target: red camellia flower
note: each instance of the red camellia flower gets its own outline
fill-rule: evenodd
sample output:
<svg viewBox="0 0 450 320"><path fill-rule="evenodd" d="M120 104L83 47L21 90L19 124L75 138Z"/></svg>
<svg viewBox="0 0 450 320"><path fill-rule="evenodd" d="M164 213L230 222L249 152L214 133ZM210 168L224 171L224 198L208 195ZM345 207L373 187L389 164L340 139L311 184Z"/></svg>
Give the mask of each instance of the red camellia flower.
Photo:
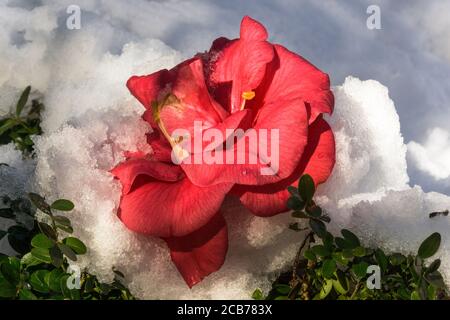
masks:
<svg viewBox="0 0 450 320"><path fill-rule="evenodd" d="M335 164L335 145L332 130L322 117L323 113L332 113L334 101L328 76L301 57L280 45L268 43L266 29L258 22L245 16L241 22L240 38L232 40L221 38L215 40L209 52L197 55L169 70L161 70L148 76L132 76L127 83L129 90L146 108L143 117L154 130L147 136L154 153L147 155L131 156L111 171L119 179L123 187L119 216L123 223L132 231L164 239L170 248L172 260L190 287L221 267L224 262L228 246L226 223L219 211L226 194L238 196L243 205L257 216L270 216L287 211L286 202L289 196L286 188L296 183L300 176L308 172L317 185L327 180ZM272 168L270 163L262 161L255 163L198 163L194 161L183 161L175 165L171 156L173 152L191 160L200 154L212 153L218 159L224 159L232 153L243 152L246 160L256 151L248 147L239 151L236 143L230 148L205 148L185 154L180 146L183 139L174 135L175 130L182 129L195 136L195 123L199 121L203 122L202 133L212 129L222 133L222 139L214 142L214 146L223 146L230 137L229 129L278 130L279 164L272 174L261 174L262 170ZM246 133L237 140L248 138Z"/></svg>

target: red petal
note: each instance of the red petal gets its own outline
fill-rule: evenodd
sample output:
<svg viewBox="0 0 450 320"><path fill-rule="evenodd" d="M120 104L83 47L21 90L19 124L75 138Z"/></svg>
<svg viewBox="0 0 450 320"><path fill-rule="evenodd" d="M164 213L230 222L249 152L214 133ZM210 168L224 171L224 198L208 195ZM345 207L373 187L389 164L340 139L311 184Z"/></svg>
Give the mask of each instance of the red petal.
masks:
<svg viewBox="0 0 450 320"><path fill-rule="evenodd" d="M251 91L257 88L263 79L266 69L266 65L274 58L274 52L272 46L267 42L259 39L261 36L261 31L257 28L245 26L258 23L247 20L243 24L242 32L245 38L229 42L218 55L217 59L212 67L212 71L210 75L211 82L218 87L215 94L222 97L227 94L231 85L231 94L229 104L223 106L232 113L240 109L242 98L242 93L246 91ZM223 103L225 99L218 100Z"/></svg>
<svg viewBox="0 0 450 320"><path fill-rule="evenodd" d="M159 94L172 79L171 75L169 71L165 69L159 71L149 75L145 76L134 76L130 78L127 82L127 86L130 91L141 103L145 108L150 109L151 107L151 102L158 99Z"/></svg>
<svg viewBox="0 0 450 320"><path fill-rule="evenodd" d="M334 104L334 97L330 89L330 83L328 75L322 72L302 57L292 52L280 45L274 45L276 54L272 62L268 65L266 75L260 86L256 91L256 95L255 99L249 102L249 106L258 107L265 104L282 99L302 99L310 108L310 124L322 113L332 113Z"/></svg>
<svg viewBox="0 0 450 320"><path fill-rule="evenodd" d="M286 179L275 184L260 186L237 186L231 191L240 196L240 200L250 211L259 216L270 216L287 211L286 202L289 197L289 193L286 189L290 185L297 187L298 179L304 174L310 174L317 185L326 181L331 173L335 163L335 142L333 133L327 122L320 117L310 126L309 140L301 161L298 167L291 176Z"/></svg>
<svg viewBox="0 0 450 320"><path fill-rule="evenodd" d="M258 185L277 182L288 177L297 166L304 149L307 143L307 133L308 129L306 109L302 101L280 101L268 105L260 109L254 128L257 135L259 138L261 133L260 129L267 129L269 139L267 149L270 157L271 143L271 129L279 129L278 162L279 166L278 170L271 175L262 175L261 170L270 166L259 162L256 164L250 164L248 160L250 154L256 154L256 158L260 159L260 154L258 149L259 145L249 148L249 143L245 143L246 147L244 156L246 160L244 164L240 164L235 161L232 165L226 163L227 154L232 154L232 158L238 154L238 148L236 143L233 148L228 150L216 150L216 157L222 160L222 164L205 164L207 163L196 164L191 157L191 163L183 162L181 165L186 174L193 183L200 186L207 186L218 183L231 183L251 185ZM240 140L245 141L251 135L248 131Z"/></svg>
<svg viewBox="0 0 450 320"><path fill-rule="evenodd" d="M203 227L192 233L182 237L173 237L164 239L167 243L171 251L171 256L172 260L183 277L185 281L190 288L199 282L208 275L220 269L224 262L228 247L228 235L226 223L221 214L217 214Z"/></svg>
<svg viewBox="0 0 450 320"><path fill-rule="evenodd" d="M248 16L244 16L241 22L240 37L241 39L246 40L256 40L263 41L267 40L268 36L268 34L265 28L262 24Z"/></svg>
<svg viewBox="0 0 450 320"><path fill-rule="evenodd" d="M220 184L207 188L196 187L188 179L184 178L180 167L168 164L140 159L132 161L128 161L115 168L113 172L121 181L124 188L120 205L120 211L119 216L122 221L130 230L140 233L162 237L183 236L196 230L206 224L219 209L226 194L231 188L232 184Z"/></svg>
<svg viewBox="0 0 450 320"><path fill-rule="evenodd" d="M174 182L182 179L184 175L182 171L175 167L159 162L141 158L137 158L128 160L116 166L111 172L122 183L123 189L123 194L127 194L129 193L136 178L140 175L145 175L160 180L170 182Z"/></svg>

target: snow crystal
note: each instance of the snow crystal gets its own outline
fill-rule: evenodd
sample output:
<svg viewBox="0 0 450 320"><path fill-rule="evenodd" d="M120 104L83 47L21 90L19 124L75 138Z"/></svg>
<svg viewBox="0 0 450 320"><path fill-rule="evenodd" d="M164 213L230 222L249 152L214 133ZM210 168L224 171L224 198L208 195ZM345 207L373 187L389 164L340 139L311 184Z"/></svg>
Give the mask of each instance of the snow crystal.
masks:
<svg viewBox="0 0 450 320"><path fill-rule="evenodd" d="M337 153L336 166L332 176L323 188L323 192L337 199L342 199L358 193L375 192L384 188L398 189L405 188L409 180L406 171L406 147L401 136L399 119L392 101L389 97L387 88L375 80L363 81L349 76L343 85L336 87L334 91L336 102L336 106L334 114L326 119L331 125L337 141Z"/></svg>

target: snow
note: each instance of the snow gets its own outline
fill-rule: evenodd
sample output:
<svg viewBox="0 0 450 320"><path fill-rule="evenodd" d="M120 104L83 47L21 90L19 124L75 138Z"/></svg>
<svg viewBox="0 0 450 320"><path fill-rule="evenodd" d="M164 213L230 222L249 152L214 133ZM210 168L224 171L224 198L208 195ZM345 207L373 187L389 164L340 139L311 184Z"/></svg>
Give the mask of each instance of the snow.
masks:
<svg viewBox="0 0 450 320"><path fill-rule="evenodd" d="M221 35L236 37L241 16L250 14L265 23L274 42L278 42L303 55L332 76L337 109L328 120L337 136L337 165L329 181L319 189L319 202L330 213L336 228L348 227L370 244L404 252L415 251L421 240L436 230L443 235L443 247L440 252L445 276L450 285L450 244L448 218L428 219L429 212L450 209L450 198L443 194L427 193L422 190L449 191L448 133L444 129L450 117L450 66L446 12L447 1L430 1L430 6L423 6L421 1L410 1L404 11L397 2L377 1L346 2L278 1L197 1L77 1L82 11L82 29L68 31L65 26L66 8L73 1L2 1L0 7L0 62L0 116L5 115L25 86L30 84L44 96L46 106L42 124L45 134L36 139L37 162L25 162L11 145L0 147L0 162L8 163L11 167L0 167L0 191L16 195L29 188L46 196L51 200L62 197L74 200L76 207L70 215L76 235L86 242L90 252L78 263L107 282L112 279L112 266L122 271L132 292L141 298L248 298L257 286L267 292L273 278L291 263L302 235L286 228L291 219L288 214L268 219L253 217L233 200L228 198L223 210L230 229L230 249L223 268L192 289L188 289L170 261L165 245L159 240L133 234L122 225L115 215L120 195L120 186L107 171L123 159L122 152L146 148L145 135L149 128L140 118L143 109L123 85L131 74L147 74L173 65L196 52L206 50L214 38ZM383 29L369 31L365 26L365 10L370 3L377 2L381 7Z"/></svg>
<svg viewBox="0 0 450 320"><path fill-rule="evenodd" d="M438 180L448 179L450 176L450 135L447 130L440 128L434 128L430 131L429 131L423 144L412 141L408 144L409 155L411 158L411 162L417 165L418 169L427 173L435 179Z"/></svg>

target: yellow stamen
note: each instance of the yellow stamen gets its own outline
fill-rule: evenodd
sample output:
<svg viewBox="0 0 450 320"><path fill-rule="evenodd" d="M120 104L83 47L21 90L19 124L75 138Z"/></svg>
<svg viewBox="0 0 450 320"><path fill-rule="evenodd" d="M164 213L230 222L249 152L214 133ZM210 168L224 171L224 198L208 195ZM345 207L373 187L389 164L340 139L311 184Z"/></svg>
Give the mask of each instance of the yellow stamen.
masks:
<svg viewBox="0 0 450 320"><path fill-rule="evenodd" d="M245 108L245 104L247 100L252 100L255 96L255 92L253 91L244 91L242 94L242 103L240 109L241 110L243 110Z"/></svg>
<svg viewBox="0 0 450 320"><path fill-rule="evenodd" d="M163 107L170 104L175 104L179 103L178 99L173 95L169 94L160 102L156 101L152 102L152 112L153 118L155 122L158 126L161 132L170 144L175 153L175 154L180 162L185 158L189 156L188 152L178 145L184 140L182 136L177 137L173 139L165 127L163 122L160 117L160 113Z"/></svg>

